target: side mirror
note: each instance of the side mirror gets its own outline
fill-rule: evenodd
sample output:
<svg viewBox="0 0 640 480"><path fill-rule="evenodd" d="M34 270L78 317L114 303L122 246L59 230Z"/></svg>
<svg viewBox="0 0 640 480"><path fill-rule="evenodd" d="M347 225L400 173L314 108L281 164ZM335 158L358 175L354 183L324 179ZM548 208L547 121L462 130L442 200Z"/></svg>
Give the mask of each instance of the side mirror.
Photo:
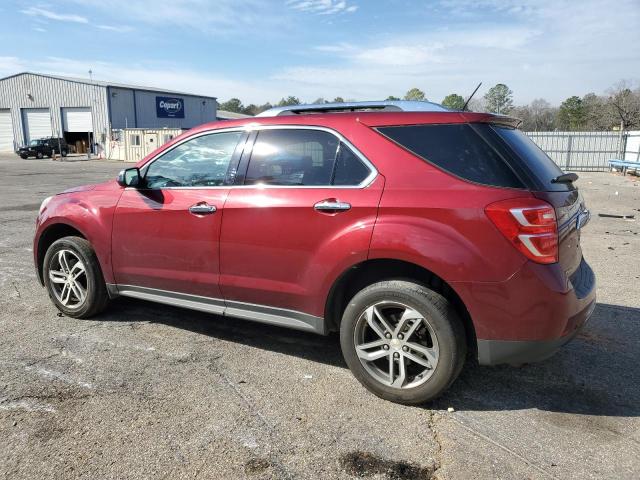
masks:
<svg viewBox="0 0 640 480"><path fill-rule="evenodd" d="M140 186L141 182L140 170L136 167L132 168L128 168L123 170L118 174L117 181L118 184L123 187L136 187Z"/></svg>

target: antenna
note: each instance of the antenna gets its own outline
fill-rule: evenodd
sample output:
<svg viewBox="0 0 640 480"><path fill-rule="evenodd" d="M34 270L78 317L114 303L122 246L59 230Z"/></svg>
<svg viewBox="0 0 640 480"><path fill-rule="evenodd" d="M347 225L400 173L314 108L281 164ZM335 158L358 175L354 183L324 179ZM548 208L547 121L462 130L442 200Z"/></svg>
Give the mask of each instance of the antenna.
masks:
<svg viewBox="0 0 640 480"><path fill-rule="evenodd" d="M466 111L468 105L470 101L478 90L482 84L482 82L480 82L472 93L468 98L465 103L462 109L462 111Z"/></svg>

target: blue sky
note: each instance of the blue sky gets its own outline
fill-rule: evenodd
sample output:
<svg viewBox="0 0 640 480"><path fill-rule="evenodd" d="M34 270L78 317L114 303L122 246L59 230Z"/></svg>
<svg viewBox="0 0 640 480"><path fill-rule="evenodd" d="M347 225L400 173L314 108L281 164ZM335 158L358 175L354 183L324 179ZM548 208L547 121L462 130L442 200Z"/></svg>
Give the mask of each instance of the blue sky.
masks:
<svg viewBox="0 0 640 480"><path fill-rule="evenodd" d="M284 96L295 95L307 101L338 96L362 100L399 96L415 85L426 92L429 99L438 102L448 93L456 92L465 96L482 80L483 90L498 82L509 84L518 104L542 97L555 104L573 94L602 93L620 79L640 81L640 0L580 0L444 0L422 1L397 0L379 1L353 0L72 0L44 1L3 0L0 6L0 77L25 70L85 77L90 68L97 79L159 87L217 96L221 101L235 96L247 103L273 102Z"/></svg>

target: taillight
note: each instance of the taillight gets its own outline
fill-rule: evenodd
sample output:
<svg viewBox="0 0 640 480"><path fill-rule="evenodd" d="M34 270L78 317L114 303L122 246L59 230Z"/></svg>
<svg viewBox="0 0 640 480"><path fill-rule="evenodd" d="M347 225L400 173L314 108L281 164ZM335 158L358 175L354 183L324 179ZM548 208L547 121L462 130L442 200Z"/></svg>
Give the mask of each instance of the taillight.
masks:
<svg viewBox="0 0 640 480"><path fill-rule="evenodd" d="M558 262L558 238L556 216L554 208L546 202L532 198L516 198L492 203L485 208L485 213L503 235L520 251L528 258L535 262L546 264Z"/></svg>

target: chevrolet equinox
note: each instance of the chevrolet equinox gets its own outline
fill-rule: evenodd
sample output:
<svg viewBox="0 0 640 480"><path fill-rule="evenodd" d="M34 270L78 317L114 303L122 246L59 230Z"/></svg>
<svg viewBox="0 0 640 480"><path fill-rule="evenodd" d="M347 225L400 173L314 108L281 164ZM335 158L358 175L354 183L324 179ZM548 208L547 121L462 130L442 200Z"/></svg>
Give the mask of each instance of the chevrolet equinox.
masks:
<svg viewBox="0 0 640 480"><path fill-rule="evenodd" d="M414 405L435 398L453 383L469 354L482 365L513 364L543 360L576 335L595 307L595 278L580 249L580 234L590 215L575 184L577 175L564 172L517 128L518 120L503 116L452 110L427 102L361 102L276 108L253 118L206 124L184 133L120 174L117 180L71 189L43 200L38 217L33 252L38 276L56 307L69 317L86 318L99 314L114 297L125 296L322 334L338 331L343 355L354 376L375 395L397 402Z"/></svg>

